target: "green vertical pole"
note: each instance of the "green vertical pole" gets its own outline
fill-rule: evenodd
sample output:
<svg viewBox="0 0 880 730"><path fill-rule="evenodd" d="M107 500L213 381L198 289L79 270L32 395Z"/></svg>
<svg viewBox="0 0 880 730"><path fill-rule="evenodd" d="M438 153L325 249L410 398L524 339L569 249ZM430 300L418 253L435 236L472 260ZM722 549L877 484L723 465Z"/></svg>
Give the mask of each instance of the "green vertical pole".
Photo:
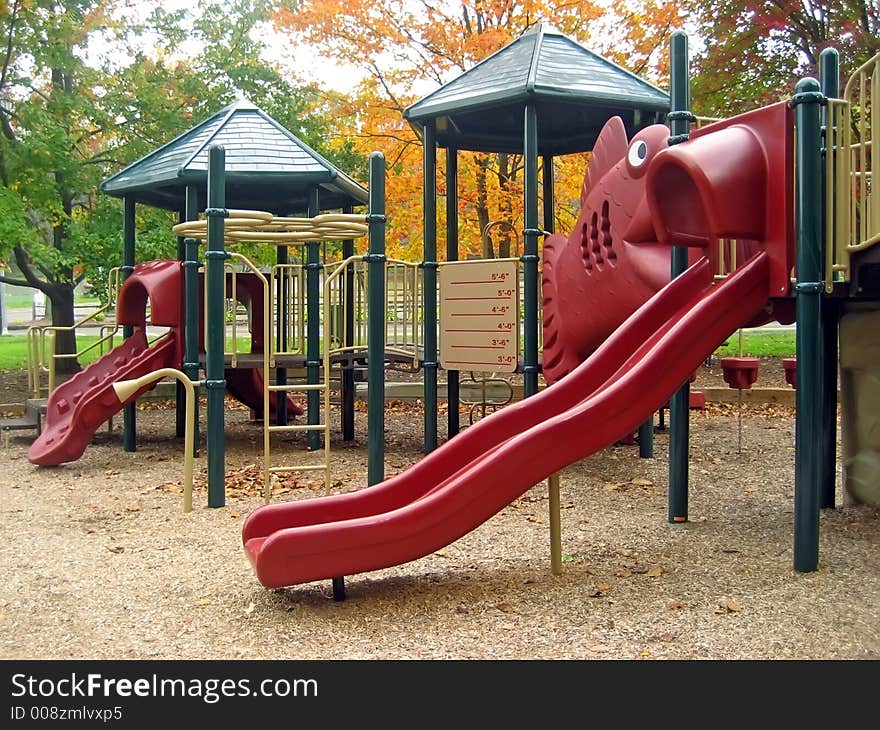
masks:
<svg viewBox="0 0 880 730"><path fill-rule="evenodd" d="M205 282L207 306L207 320L205 336L206 352L207 426L207 461L208 507L222 507L225 503L225 416L224 409L225 387L224 357L225 339L225 280L224 263L227 257L224 246L225 190L225 148L215 144L209 149L207 207L205 212L207 219L207 249L205 253Z"/></svg>
<svg viewBox="0 0 880 730"><path fill-rule="evenodd" d="M688 518L688 502L689 476L688 471L689 441L689 383L686 381L672 397L669 404L669 458L668 521L674 523L686 522ZM671 63L670 94L670 145L687 140L690 116L688 53L688 36L682 31L675 31L671 37L670 59ZM671 255L671 277L675 278L687 269L688 252L686 247L674 246Z"/></svg>
<svg viewBox="0 0 880 730"><path fill-rule="evenodd" d="M288 269L279 269L279 275L277 279L276 306L275 310L276 322L277 350L286 351L288 347L288 317L287 298L290 294L287 275ZM276 391L275 410L276 425L287 425L287 399L285 391ZM284 265L289 263L289 254L287 246L277 246L276 251L276 264ZM275 378L276 385L287 385L287 369L283 367L276 367ZM271 414L263 414L264 418L269 418Z"/></svg>
<svg viewBox="0 0 880 730"><path fill-rule="evenodd" d="M458 153L456 148L448 147L446 151L446 261L457 261L459 257L458 185ZM460 372L456 370L447 370L448 433L448 439L460 433Z"/></svg>
<svg viewBox="0 0 880 730"><path fill-rule="evenodd" d="M822 351L821 362L822 401L821 406L822 434L820 453L820 508L834 508L836 482L838 360L838 332L839 310L836 300L823 296L821 303L821 331L820 338ZM836 49L828 48L820 53L820 80L822 92L826 98L840 98L839 54ZM828 106L821 108L825 154L831 154L831 146L836 143L829 131ZM823 177L824 186L834 185L835 181ZM823 217L820 230L825 231L826 227ZM826 199L826 190L823 186L822 199ZM823 204L822 211L826 210Z"/></svg>
<svg viewBox="0 0 880 730"><path fill-rule="evenodd" d="M529 103L525 106L524 119L524 229L523 233L524 251L520 258L523 266L523 295L524 299L523 316L523 369L524 397L530 397L538 392L538 344L537 340L538 314L538 238L542 232L538 227L538 182L537 167L538 153L537 112L533 104Z"/></svg>
<svg viewBox="0 0 880 730"><path fill-rule="evenodd" d="M122 283L130 276L134 269L136 232L135 227L135 200L127 195L124 199L123 237L122 265L120 269ZM125 406L123 410L123 449L127 452L136 452L136 409L135 402ZM130 325L123 325L123 337L127 338L132 336L134 328Z"/></svg>
<svg viewBox="0 0 880 730"><path fill-rule="evenodd" d="M792 103L795 108L796 145L796 214L797 236L796 334L797 370L795 447L794 568L800 572L815 571L818 565L819 539L818 533L821 450L815 447L822 439L821 378L822 357L820 334L822 280L821 177L822 173L821 156L820 106L824 100L818 82L810 77L797 82Z"/></svg>
<svg viewBox="0 0 880 730"><path fill-rule="evenodd" d="M184 274L184 372L190 380L198 380L200 368L199 355L199 328L202 303L199 299L199 270L200 264L198 260L199 242L194 238L185 238L184 243L185 247ZM186 220L196 220L198 216L198 192L194 186L187 186L185 216ZM198 450L199 436L199 390L195 386L194 436L193 440L195 456Z"/></svg>
<svg viewBox="0 0 880 730"><path fill-rule="evenodd" d="M555 231L555 197L554 174L554 159L552 155L542 155L542 185L543 207L543 227L545 232L552 233Z"/></svg>
<svg viewBox="0 0 880 730"><path fill-rule="evenodd" d="M341 373L341 427L343 441L353 441L355 437L355 383L353 367L345 367ZM344 347L350 347L354 346L354 266L348 266L345 272L344 290L348 293L344 300ZM342 255L344 260L354 256L355 249L353 239L342 241ZM352 206L343 207L343 213L350 214L354 211Z"/></svg>
<svg viewBox="0 0 880 730"><path fill-rule="evenodd" d="M382 153L374 152L370 155L369 170L369 252L365 259L368 264L368 485L374 485L384 480L385 373L384 366L386 330L385 290L385 159Z"/></svg>
<svg viewBox="0 0 880 730"><path fill-rule="evenodd" d="M183 438L185 434L186 418L185 419L186 407L186 389L181 381L175 379L175 434L177 438ZM186 259L185 241L184 237L178 237L177 242L177 259L180 263L184 268ZM178 222L183 222L187 220L186 215L185 205L179 212ZM181 367L183 363L183 353L181 353L181 361L175 364L176 367ZM183 324L183 308L185 303L182 298L181 324ZM181 271L186 271L183 267Z"/></svg>
<svg viewBox="0 0 880 730"><path fill-rule="evenodd" d="M306 245L307 331L306 356L307 383L313 385L320 382L321 352L321 332L320 328L321 296L320 271L323 267L320 257L320 241L308 241ZM307 392L307 423L312 426L320 423L321 394L315 390ZM309 191L308 215L313 218L320 213L318 188ZM308 448L315 451L321 447L321 434L317 431L308 431ZM325 321L324 326L329 327L330 323ZM329 418L329 414L325 414L325 418Z"/></svg>
<svg viewBox="0 0 880 730"><path fill-rule="evenodd" d="M637 438L638 442L640 458L653 458L654 454L654 422L652 413L645 422L639 426Z"/></svg>
<svg viewBox="0 0 880 730"><path fill-rule="evenodd" d="M436 142L434 120L430 120L425 123L423 131L423 170L424 224L423 295L423 316L424 326L422 367L424 372L424 422L425 426L424 441L424 452L429 453L438 446L437 407L438 396L437 375L438 364L437 339L437 224L436 177Z"/></svg>

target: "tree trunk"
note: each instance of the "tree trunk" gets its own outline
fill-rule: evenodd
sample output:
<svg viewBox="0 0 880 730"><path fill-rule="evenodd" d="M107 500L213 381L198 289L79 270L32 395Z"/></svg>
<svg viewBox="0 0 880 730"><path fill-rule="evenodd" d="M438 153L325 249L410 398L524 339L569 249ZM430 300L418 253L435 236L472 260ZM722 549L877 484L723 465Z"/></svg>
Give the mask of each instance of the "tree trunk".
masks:
<svg viewBox="0 0 880 730"><path fill-rule="evenodd" d="M480 154L477 158L476 181L477 192L476 209L481 239L481 247L482 257L488 259L495 258L492 241L489 235L485 233L486 227L490 221L488 206L487 183L487 176L488 156Z"/></svg>
<svg viewBox="0 0 880 730"><path fill-rule="evenodd" d="M510 225L498 227L499 240L498 247L499 258L509 258L511 254L511 245L512 233L514 229L512 203L510 192L510 187L515 177L515 161L508 153L498 153L498 176L499 186L503 194L500 200L500 219Z"/></svg>
<svg viewBox="0 0 880 730"><path fill-rule="evenodd" d="M51 303L52 325L58 327L67 327L73 324L75 320L74 303L74 286L70 284L54 284L48 287L47 295ZM55 339L55 354L72 354L77 352L75 330L57 332ZM56 362L56 373L68 375L75 373L81 369L78 361L74 358L64 358Z"/></svg>

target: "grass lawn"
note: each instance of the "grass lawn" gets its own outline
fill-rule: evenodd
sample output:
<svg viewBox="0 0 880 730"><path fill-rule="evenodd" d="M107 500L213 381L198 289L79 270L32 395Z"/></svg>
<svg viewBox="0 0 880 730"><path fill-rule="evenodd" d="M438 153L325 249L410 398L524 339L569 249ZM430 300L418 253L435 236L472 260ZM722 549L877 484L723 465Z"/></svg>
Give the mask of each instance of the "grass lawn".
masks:
<svg viewBox="0 0 880 730"><path fill-rule="evenodd" d="M0 337L0 371L26 370L28 361L26 334L14 334ZM98 346L83 354L79 359L80 365L85 366L97 360L102 354ZM77 347L80 352L100 339L97 335L77 335ZM239 353L250 352L250 337L246 335L237 335L237 349ZM118 334L113 341L118 346L122 341L122 336ZM227 351L231 350L231 338L228 338L226 344ZM109 343L104 343L104 351L106 354Z"/></svg>
<svg viewBox="0 0 880 730"><path fill-rule="evenodd" d="M28 360L27 351L27 339L25 334L14 334L0 337L0 370L21 370L26 369ZM77 345L80 351L98 341L99 337L95 335L77 335ZM100 356L100 348L94 348L80 357L80 365L90 364ZM121 342L121 336L116 343Z"/></svg>
<svg viewBox="0 0 880 730"><path fill-rule="evenodd" d="M747 356L764 357L786 357L795 355L795 334L793 330L779 331L743 331L743 354ZM27 366L27 354L26 335L15 335L0 336L0 370L24 370ZM738 355L739 339L736 333L728 339L727 344L718 349L715 354L721 357ZM80 359L80 365L88 365L100 356L99 348L93 348ZM80 350L97 341L98 337L93 335L78 335L77 342ZM238 352L248 352L250 348L249 336L239 336ZM227 339L227 351L231 346L231 341ZM116 340L117 345L121 338Z"/></svg>
<svg viewBox="0 0 880 730"><path fill-rule="evenodd" d="M755 357L787 357L796 355L794 330L770 331L754 331L744 330L743 335L743 355ZM734 356L739 355L739 335L735 333L728 339L727 344L717 350L716 354L721 357Z"/></svg>

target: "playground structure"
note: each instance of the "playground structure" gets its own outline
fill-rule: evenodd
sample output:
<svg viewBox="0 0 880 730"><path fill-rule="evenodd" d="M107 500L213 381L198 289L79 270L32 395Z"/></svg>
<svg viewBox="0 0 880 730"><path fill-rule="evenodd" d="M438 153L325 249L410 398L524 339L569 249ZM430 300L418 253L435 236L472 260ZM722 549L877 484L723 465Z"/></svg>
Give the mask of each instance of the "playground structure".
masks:
<svg viewBox="0 0 880 730"><path fill-rule="evenodd" d="M665 149L666 128L648 129L628 144L621 124L612 121L588 175L580 217L570 238L548 238L544 275L546 357L557 382L546 390L490 416L394 478L362 492L263 507L251 514L243 530L243 545L262 584L272 588L331 577L338 598L342 575L396 565L427 554L466 534L538 482L626 434L672 397L669 521L687 521L687 384L690 374L736 328L773 318L791 322L792 298L798 323L797 410L794 565L800 572L817 569L819 508L834 506L837 324L841 303L860 296L867 305L880 291L851 287L853 270L833 261L869 250L880 238L875 230L880 194L871 184L867 149L846 142L825 156L857 160L845 175L824 180L824 192L848 191L825 215L833 219L852 213L840 237L822 240L821 105L826 98L815 80L802 80L791 103L784 102L691 130L687 83L686 35L673 35L672 134ZM610 336L576 328L591 310L582 300L592 295L603 304L621 284L610 274L622 262L629 243L633 259L670 246L673 280L640 306L638 300ZM864 121L869 105L844 101L848 114L825 118L828 148L856 110ZM743 389L754 381L753 363L728 361L731 383ZM823 55L827 94L837 79L836 55ZM612 196L615 189L640 178L643 189L623 199ZM878 98L877 58L858 75L872 79L872 101ZM862 122L862 145L877 132L876 100L870 129ZM425 128L426 168L436 142ZM611 210L610 199L627 214L622 224ZM554 254L571 256L568 268L554 263ZM598 294L581 286L585 270ZM876 264L866 264L861 279L872 277ZM841 301L819 298L830 287ZM689 266L688 248L700 252ZM530 117L525 117L527 159ZM829 266L822 284L822 257Z"/></svg>
<svg viewBox="0 0 880 730"><path fill-rule="evenodd" d="M537 393L538 237L552 232L552 155L544 158L544 230L537 227L537 109L527 103L522 121L526 162L524 249L516 276L525 314L516 346L526 399L485 417L438 449L436 443L437 299L435 147L441 139L454 154L453 139L433 121L423 122L426 180L425 260L418 265L387 261L384 251L384 161L372 156L368 214L322 219L311 200L307 223L254 209L227 210L223 147L210 147L204 221L183 222L176 230L185 240L183 309L189 319L199 312L196 241L205 241L205 386L208 391L207 438L209 506L223 505L223 395L231 368L249 359L224 345L224 302L251 286L251 338L264 344L251 353L262 363L262 413L284 422L288 392L306 393L308 423L293 425L264 418L266 444L272 429L322 434L327 449L330 361L359 352L368 370L369 404L383 402L384 368L395 355L425 371L427 456L402 474L383 482L382 408L369 408L369 490L259 508L247 519L242 542L262 584L277 587L332 577L337 598L344 595L342 576L402 563L430 552L467 533L532 486L644 424L671 398L669 520L687 521L687 381L699 364L737 328L772 319L790 321L797 308L798 356L792 379L798 398L794 568L805 572L817 568L819 508L834 506L836 432L834 426L838 319L840 328L847 486L867 500L878 480L871 427L876 412L861 412L866 370L876 367L875 350L852 353L880 294L876 272L880 195L871 183L869 143L877 134L878 59L857 72L853 90L837 101L835 53L823 53L823 88L809 80L800 83L792 100L693 129L688 97L686 36L674 34L670 121L672 128L611 121L595 137L597 154L587 176L579 219L571 235L547 238L543 275L545 377L554 385ZM423 320L414 315L402 329L404 342L390 341L385 302L393 264L403 266L403 301L422 302ZM367 233L370 251L360 258L349 253L319 281L321 240ZM239 254L225 250L241 240L272 242L280 243L277 271L268 278ZM188 338L198 338L195 320L185 325L184 368L197 381L199 366ZM304 357L306 384L287 384L284 357ZM365 280L366 329L350 314L359 295L353 282ZM126 321L134 360L147 351L138 331L142 321ZM302 263L291 265L281 249L304 240ZM457 371L449 371L450 413L458 414ZM630 293L602 316L596 313L622 287ZM305 319L286 307L304 293ZM166 339L180 360L180 332ZM455 154L447 156L447 176L455 181ZM271 468L268 446L265 453L268 500ZM823 107L827 152L821 165ZM324 220L351 228L323 231ZM246 275L229 268L230 259L249 270ZM607 201L623 202L624 219ZM752 383L743 375L732 380L741 388ZM853 113L857 118L858 140L851 138ZM663 284L670 263L676 278ZM318 422L322 394L325 423ZM355 345L355 329L366 337Z"/></svg>

